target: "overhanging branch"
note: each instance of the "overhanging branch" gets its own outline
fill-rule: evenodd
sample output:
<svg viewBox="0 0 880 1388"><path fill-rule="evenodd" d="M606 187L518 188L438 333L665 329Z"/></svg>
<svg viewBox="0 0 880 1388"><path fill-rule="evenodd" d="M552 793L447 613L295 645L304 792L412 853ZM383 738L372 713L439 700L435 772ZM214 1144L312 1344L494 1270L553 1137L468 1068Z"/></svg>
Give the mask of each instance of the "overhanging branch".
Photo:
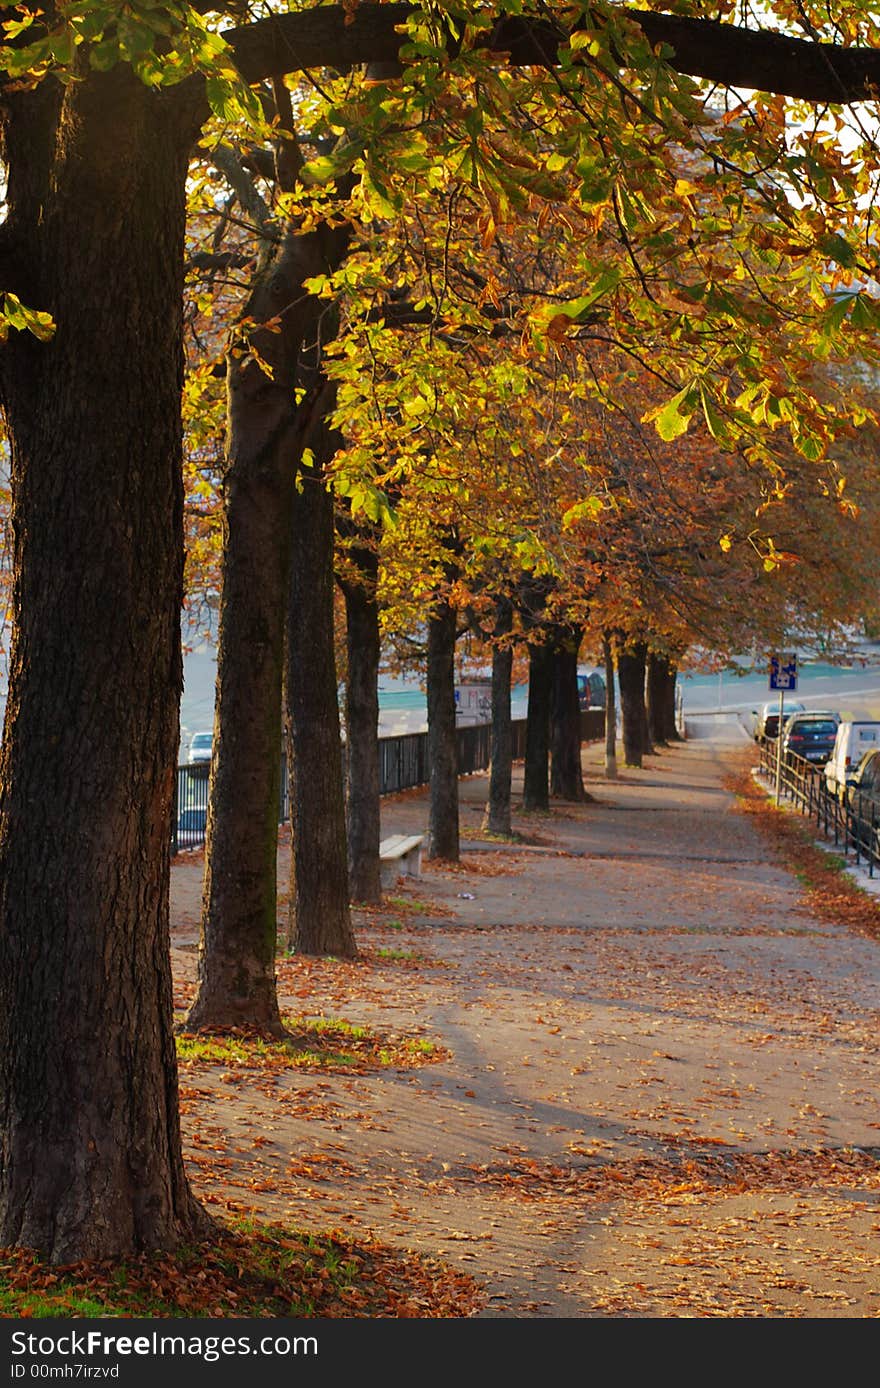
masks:
<svg viewBox="0 0 880 1388"><path fill-rule="evenodd" d="M880 92L880 49L847 47L792 38L764 30L749 30L716 21L626 9L621 11L642 28L652 45L665 44L672 49L671 65L680 72L731 87L749 88L821 103L845 104L875 100ZM242 74L248 82L319 67L343 69L366 63L395 63L403 40L399 28L415 10L408 4L361 3L349 13L339 4L279 15L225 32ZM491 51L509 54L512 65L548 67L556 63L558 46L566 40L566 30L547 22L503 18L483 44Z"/></svg>

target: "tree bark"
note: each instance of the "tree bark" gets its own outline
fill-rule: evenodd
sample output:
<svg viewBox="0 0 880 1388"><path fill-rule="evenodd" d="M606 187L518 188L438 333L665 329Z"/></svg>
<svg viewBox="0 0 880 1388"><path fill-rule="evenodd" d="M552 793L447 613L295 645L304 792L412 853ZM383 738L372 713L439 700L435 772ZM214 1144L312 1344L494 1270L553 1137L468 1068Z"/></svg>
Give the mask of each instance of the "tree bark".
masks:
<svg viewBox="0 0 880 1388"><path fill-rule="evenodd" d="M571 802L583 802L588 798L584 787L581 763L581 722L577 680L577 662L582 630L572 629L571 633L565 633L551 654L551 677L552 681L550 734L551 748L550 794Z"/></svg>
<svg viewBox="0 0 880 1388"><path fill-rule="evenodd" d="M528 812L549 810L549 738L552 683L551 650L549 644L529 644L529 676L523 794L523 809Z"/></svg>
<svg viewBox="0 0 880 1388"><path fill-rule="evenodd" d="M611 634L607 632L603 634L603 652L606 692L605 719L605 777L609 780L616 780L618 775L616 752L617 729L616 724L617 715L616 702L614 654Z"/></svg>
<svg viewBox="0 0 880 1388"><path fill-rule="evenodd" d="M3 281L29 305L51 312L58 328L49 344L15 332L3 350L1 387L11 445L15 621L0 784L0 1245L34 1247L56 1262L119 1256L150 1248L167 1248L209 1226L187 1185L181 1154L170 966L168 901L173 793L181 686L182 498L179 405L183 366L181 321L185 175L199 113L143 86L126 67L7 96L2 116L9 180Z"/></svg>
<svg viewBox="0 0 880 1388"><path fill-rule="evenodd" d="M617 664L622 713L624 756L625 764L634 767L642 767L645 722L644 699L645 675L644 662L635 648L619 650Z"/></svg>
<svg viewBox="0 0 880 1388"><path fill-rule="evenodd" d="M456 862L460 859L458 787L458 748L455 713L455 678L454 659L456 636L456 610L442 599L435 604L428 621L427 668L428 759L429 763L429 813L427 843L427 857Z"/></svg>
<svg viewBox="0 0 880 1388"><path fill-rule="evenodd" d="M665 745L668 741L664 712L668 666L666 658L655 652L649 650L646 666L646 711L649 734L652 743Z"/></svg>
<svg viewBox="0 0 880 1388"><path fill-rule="evenodd" d="M286 688L292 839L289 936L290 949L296 953L353 958L358 956L350 914L343 773L334 642L334 519L332 494L325 489L319 464L301 468L302 488L294 496L290 593L287 634Z"/></svg>
<svg viewBox="0 0 880 1388"><path fill-rule="evenodd" d="M492 660L492 739L488 799L483 827L488 833L507 838L512 837L511 804L512 761L513 744L511 710L511 686L513 651L511 645L494 646ZM496 637L502 638L510 632L512 625L512 610L509 603L499 603L495 632Z"/></svg>
<svg viewBox="0 0 880 1388"><path fill-rule="evenodd" d="M635 654L641 665L642 673L642 697L641 701L642 733L642 755L652 755L655 751L650 731L647 704L647 675L648 649L646 641L639 641L635 647Z"/></svg>
<svg viewBox="0 0 880 1388"><path fill-rule="evenodd" d="M659 673L659 686L658 701L660 721L665 740L669 742L682 741L677 725L676 718L676 694L677 668L674 662L665 657Z"/></svg>
<svg viewBox="0 0 880 1388"><path fill-rule="evenodd" d="M257 274L239 327L227 353L228 453L224 478L224 550L215 721L199 962L199 988L185 1025L192 1031L235 1025L278 1035L283 1029L277 1003L275 968L277 941L277 854L282 736L282 691L295 484L303 449L321 429L332 395L319 371L318 333L328 334L326 306L304 294L304 280L335 267L346 254L349 229L320 226L305 236L292 223L279 248L269 247Z"/></svg>
<svg viewBox="0 0 880 1388"><path fill-rule="evenodd" d="M380 657L379 609L376 597L378 553L365 547L349 550L350 558L362 575L362 582L344 581L342 585L346 606L347 676L345 697L346 719L346 804L350 895L352 900L374 904L381 903L379 850L380 836L380 772L378 726L379 716L378 677Z"/></svg>
<svg viewBox="0 0 880 1388"><path fill-rule="evenodd" d="M874 100L880 81L880 56L876 48L813 41L694 16L658 13L621 6L625 18L641 28L651 48L661 44L668 47L670 64L675 70L731 88L748 88L795 97L824 105ZM400 26L412 10L405 4L361 5L357 24L347 23L349 12L341 5L328 5L297 12L277 14L241 29L226 30L240 70L248 82L312 67L334 66L343 71L365 61L391 63L399 61ZM560 43L568 41L568 30L551 19L503 15L486 30L482 41L488 52L501 52L512 65L556 67Z"/></svg>

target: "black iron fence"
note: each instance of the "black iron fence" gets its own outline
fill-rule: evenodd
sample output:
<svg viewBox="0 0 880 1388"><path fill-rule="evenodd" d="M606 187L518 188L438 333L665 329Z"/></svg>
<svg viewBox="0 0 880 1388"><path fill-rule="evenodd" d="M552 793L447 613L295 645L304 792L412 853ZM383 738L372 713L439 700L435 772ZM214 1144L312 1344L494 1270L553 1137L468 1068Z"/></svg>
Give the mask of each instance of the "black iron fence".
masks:
<svg viewBox="0 0 880 1388"><path fill-rule="evenodd" d="M384 796L427 784L429 779L428 746L427 731L379 738L380 773L380 794ZM173 824L172 854L181 849L200 846L205 840L208 801L209 763L178 766ZM457 727L459 775L468 775L488 768L491 758L491 724L479 724ZM604 709L592 709L581 712L581 737L585 742L604 736ZM514 761L525 757L526 719L519 719L512 722ZM285 823L289 817L288 781L286 759L282 757L279 823Z"/></svg>
<svg viewBox="0 0 880 1388"><path fill-rule="evenodd" d="M817 765L793 754L782 755L777 769L777 748L774 740L763 744L760 750L760 769L763 778L774 795L778 774L780 801L786 801L815 823L817 833L841 849L846 858L852 853L855 863L865 862L870 877L880 863L880 816L876 802L851 787L844 797L830 788L824 774L824 765Z"/></svg>

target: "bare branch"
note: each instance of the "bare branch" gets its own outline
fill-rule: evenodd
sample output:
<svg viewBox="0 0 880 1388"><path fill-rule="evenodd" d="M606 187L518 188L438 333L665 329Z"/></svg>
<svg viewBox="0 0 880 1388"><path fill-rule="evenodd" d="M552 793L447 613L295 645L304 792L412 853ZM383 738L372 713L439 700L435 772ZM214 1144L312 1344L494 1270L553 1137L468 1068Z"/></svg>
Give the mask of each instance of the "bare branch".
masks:
<svg viewBox="0 0 880 1388"><path fill-rule="evenodd" d="M238 154L229 146L218 144L211 152L210 157L212 162L224 176L241 204L251 216L265 238L276 243L280 240L280 229L273 221L270 207L257 189Z"/></svg>

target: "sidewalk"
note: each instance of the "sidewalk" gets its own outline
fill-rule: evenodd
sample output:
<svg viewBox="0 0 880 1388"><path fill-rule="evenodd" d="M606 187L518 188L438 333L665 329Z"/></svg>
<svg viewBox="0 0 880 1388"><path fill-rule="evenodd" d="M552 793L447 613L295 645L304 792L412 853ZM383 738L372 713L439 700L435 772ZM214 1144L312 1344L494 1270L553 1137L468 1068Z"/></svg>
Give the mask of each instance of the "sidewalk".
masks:
<svg viewBox="0 0 880 1388"><path fill-rule="evenodd" d="M419 1068L348 1074L226 1072L207 1066L183 1075L185 1132L200 1193L317 1229L335 1228L420 1250L471 1274L484 1289L477 1315L500 1317L876 1317L880 1312L878 945L808 915L797 881L777 867L721 782L728 769L750 765L754 750L715 722L710 735L664 751L610 784L601 777L598 745L583 749L590 804L554 805L549 816L514 816L527 841L511 851L477 837L488 779L462 780L462 868L432 865L388 895L384 912L357 914L362 961L281 960L278 979L288 1007L427 1038L447 1048L448 1058ZM175 966L180 990L193 978L201 864L179 862L172 873ZM383 804L383 834L424 830L427 795L413 791ZM222 1141L223 1158L204 1163L205 1146Z"/></svg>

